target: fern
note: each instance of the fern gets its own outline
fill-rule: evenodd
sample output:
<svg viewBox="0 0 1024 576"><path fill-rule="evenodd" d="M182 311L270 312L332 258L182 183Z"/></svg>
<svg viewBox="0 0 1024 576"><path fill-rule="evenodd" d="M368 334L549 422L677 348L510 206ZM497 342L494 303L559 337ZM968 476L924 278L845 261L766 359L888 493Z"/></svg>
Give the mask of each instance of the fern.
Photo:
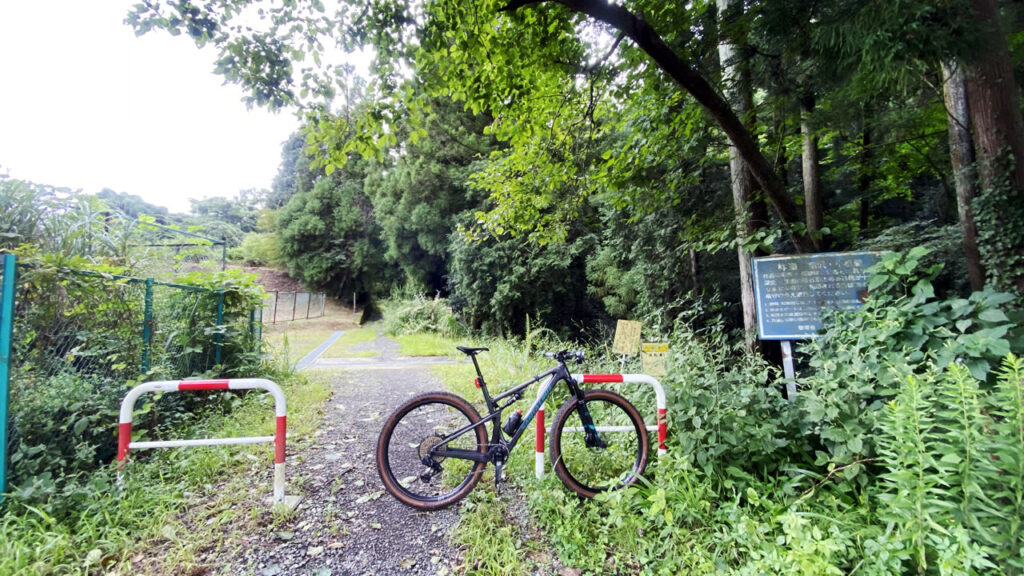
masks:
<svg viewBox="0 0 1024 576"><path fill-rule="evenodd" d="M997 547L996 556L1006 573L1016 575L1024 574L1024 527L1021 522L1024 517L1024 360L1011 354L1004 360L994 391L988 396L987 409L992 417L990 441L986 451L990 454L995 468L994 473L988 474L987 491L994 504L992 511L998 522L994 535Z"/></svg>
<svg viewBox="0 0 1024 576"><path fill-rule="evenodd" d="M937 471L943 478L952 498L957 500L957 508L954 512L955 519L972 533L975 539L991 545L992 535L985 525L993 504L985 489L985 478L991 476L995 469L991 460L982 451L987 442L984 432L990 428L990 419L984 413L978 382L964 365L953 364L938 384L935 433L940 441L936 443L937 457Z"/></svg>
<svg viewBox="0 0 1024 576"><path fill-rule="evenodd" d="M879 418L880 433L877 442L879 458L887 471L880 476L884 492L878 497L885 506L880 512L880 517L896 527L899 535L906 540L919 574L927 571L929 540L937 536L948 536L947 530L933 519L933 509L944 508L935 461L929 448L933 418L929 411L930 403L926 396L930 383L923 377L908 376L902 389L888 405Z"/></svg>

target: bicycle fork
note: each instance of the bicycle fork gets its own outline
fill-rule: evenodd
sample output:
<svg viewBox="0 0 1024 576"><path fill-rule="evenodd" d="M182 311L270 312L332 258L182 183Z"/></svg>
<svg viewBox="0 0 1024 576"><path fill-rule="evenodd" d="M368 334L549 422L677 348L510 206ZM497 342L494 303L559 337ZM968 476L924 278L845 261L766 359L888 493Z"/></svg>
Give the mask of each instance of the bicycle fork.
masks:
<svg viewBox="0 0 1024 576"><path fill-rule="evenodd" d="M577 403L577 412L580 418L584 433L585 445L589 448L607 448L608 444L600 438L592 417L586 405L586 401L582 397L580 393Z"/></svg>

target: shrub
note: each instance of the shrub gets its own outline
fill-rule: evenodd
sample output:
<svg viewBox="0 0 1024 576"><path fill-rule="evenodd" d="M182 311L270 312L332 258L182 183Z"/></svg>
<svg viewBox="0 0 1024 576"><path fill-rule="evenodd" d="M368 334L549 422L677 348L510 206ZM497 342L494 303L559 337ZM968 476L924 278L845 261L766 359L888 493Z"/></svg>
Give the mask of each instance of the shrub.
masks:
<svg viewBox="0 0 1024 576"><path fill-rule="evenodd" d="M10 456L12 497L23 502L37 504L50 502L48 514L59 517L74 510L75 503L89 494L87 473L92 473L103 463L114 458L114 444L111 440L116 430L120 400L126 390L124 383L93 375L61 373L30 386L13 388L11 401L14 408L11 419ZM100 487L108 485L105 479Z"/></svg>
<svg viewBox="0 0 1024 576"><path fill-rule="evenodd" d="M458 321L447 300L439 297L429 298L418 294L410 298L402 299L391 299L383 303L385 326L388 333L394 335L412 334L419 332L431 332L450 337L457 337L465 334L465 329Z"/></svg>
<svg viewBox="0 0 1024 576"><path fill-rule="evenodd" d="M873 268L869 283L871 295L862 307L854 312L833 314L820 338L806 348L812 374L799 380L801 392L797 399L804 432L820 441L817 463L848 464L874 455L871 430L875 415L900 389L908 376L927 372L932 364L941 371L954 362L962 363L977 379L989 380L992 367L1011 351L1010 334L1015 327L1000 307L1013 298L987 288L966 298L937 299L931 283L937 267L921 270L920 261L927 253L922 249L912 249L906 255L888 254ZM855 464L845 470L846 477L853 477L863 469Z"/></svg>
<svg viewBox="0 0 1024 576"><path fill-rule="evenodd" d="M744 353L740 342L732 346L720 323L698 334L685 324L678 324L671 337L668 374L662 381L666 388L672 438L685 454L692 455L697 466L707 471L732 467L741 470L755 470L764 466L774 468L802 443L795 428L796 420L791 406L770 382L771 371L766 362L758 356Z"/></svg>
<svg viewBox="0 0 1024 576"><path fill-rule="evenodd" d="M253 266L267 266L276 267L284 264L276 234L272 233L251 233L246 235L239 246L229 250L229 256L232 260L239 261L243 264Z"/></svg>

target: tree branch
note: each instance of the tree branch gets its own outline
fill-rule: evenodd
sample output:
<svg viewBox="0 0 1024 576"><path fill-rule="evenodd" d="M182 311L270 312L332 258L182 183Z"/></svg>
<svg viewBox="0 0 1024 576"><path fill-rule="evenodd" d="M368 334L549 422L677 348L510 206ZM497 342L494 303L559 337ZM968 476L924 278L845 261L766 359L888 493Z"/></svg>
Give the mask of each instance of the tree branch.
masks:
<svg viewBox="0 0 1024 576"><path fill-rule="evenodd" d="M711 85L707 79L674 52L648 23L622 6L610 3L605 0L510 0L501 11L511 11L534 4L557 3L573 11L584 14L617 30L629 38L653 60L655 64L702 105L728 137L741 156L747 163L751 172L771 202L783 225L789 232L790 237L799 252L814 252L813 246L808 237L793 232L793 225L801 222L800 213L781 179L761 152L753 134L746 128L728 103Z"/></svg>
<svg viewBox="0 0 1024 576"><path fill-rule="evenodd" d="M613 44L604 56L585 69L585 73L591 73L599 66L608 60L615 51L625 36L626 33L620 32L617 36Z"/></svg>

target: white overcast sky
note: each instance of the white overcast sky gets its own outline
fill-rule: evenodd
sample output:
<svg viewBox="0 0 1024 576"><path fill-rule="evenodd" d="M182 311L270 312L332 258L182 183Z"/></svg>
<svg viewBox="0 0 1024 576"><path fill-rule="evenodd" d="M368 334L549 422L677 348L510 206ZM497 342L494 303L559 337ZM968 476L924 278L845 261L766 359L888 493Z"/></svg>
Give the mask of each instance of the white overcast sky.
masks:
<svg viewBox="0 0 1024 576"><path fill-rule="evenodd" d="M122 21L135 0L0 0L0 172L15 178L92 193L107 188L136 195L177 212L189 211L189 198L232 196L246 188L269 188L280 163L281 144L299 125L290 112L274 114L262 109L247 110L239 87L224 84L212 71L216 53L211 47L200 51L187 39L156 31L139 38Z"/></svg>

